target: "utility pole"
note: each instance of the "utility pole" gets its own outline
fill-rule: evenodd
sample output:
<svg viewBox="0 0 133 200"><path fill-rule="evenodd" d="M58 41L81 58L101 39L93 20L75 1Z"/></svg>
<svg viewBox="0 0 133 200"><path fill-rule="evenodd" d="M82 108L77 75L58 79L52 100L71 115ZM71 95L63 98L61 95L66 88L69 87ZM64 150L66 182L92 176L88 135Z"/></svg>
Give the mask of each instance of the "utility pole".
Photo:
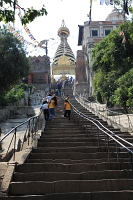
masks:
<svg viewBox="0 0 133 200"><path fill-rule="evenodd" d="M53 41L54 39L55 38L51 38L43 40L39 43L39 46L43 47L41 46L45 45L44 48L46 52L45 58L45 62L44 60L45 64L44 62L45 70L48 70L50 73L50 69L49 71L48 68L49 66L47 61L49 60L47 59L48 53L48 41L52 39ZM48 79L50 80L49 76ZM49 82L49 81L48 80L48 82Z"/></svg>
<svg viewBox="0 0 133 200"><path fill-rule="evenodd" d="M47 61L48 49L48 40L45 40L45 48L46 52L45 61L45 69L47 67L47 63L46 59Z"/></svg>
<svg viewBox="0 0 133 200"><path fill-rule="evenodd" d="M45 61L45 68L49 67L48 66L47 60L48 50L48 42L50 39L55 40L52 38L48 39L46 39L45 42L45 48L46 52ZM48 82L50 82L50 74L48 77Z"/></svg>
<svg viewBox="0 0 133 200"><path fill-rule="evenodd" d="M48 44L48 40L46 40L46 45L45 43L46 47L45 45L46 51L46 57L48 54L48 46L47 48Z"/></svg>

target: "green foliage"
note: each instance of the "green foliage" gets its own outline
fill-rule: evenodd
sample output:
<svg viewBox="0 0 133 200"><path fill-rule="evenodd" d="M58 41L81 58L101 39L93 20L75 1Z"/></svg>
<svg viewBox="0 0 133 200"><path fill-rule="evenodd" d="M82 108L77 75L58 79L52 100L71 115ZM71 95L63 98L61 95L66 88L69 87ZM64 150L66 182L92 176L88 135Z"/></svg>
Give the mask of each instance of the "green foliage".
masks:
<svg viewBox="0 0 133 200"><path fill-rule="evenodd" d="M108 73L108 72L116 69L117 66L118 70L120 68L120 64L123 64L123 59L125 56L125 52L124 47L122 43L122 39L120 35L119 36L120 29L118 32L118 30L116 31L111 31L111 33L105 37L102 41L96 44L92 52L93 54L92 53L93 66L93 70L96 71L100 69L105 72Z"/></svg>
<svg viewBox="0 0 133 200"><path fill-rule="evenodd" d="M25 91L27 91L29 87L29 85L27 84L23 84L23 83L19 85L18 86L17 84L15 88L17 89L21 88Z"/></svg>
<svg viewBox="0 0 133 200"><path fill-rule="evenodd" d="M33 88L35 91L36 87L35 86L22 83L23 84L17 85L14 87L17 89L21 88L25 91L29 91L30 89L30 92Z"/></svg>
<svg viewBox="0 0 133 200"><path fill-rule="evenodd" d="M7 93L2 95L1 97L0 95L0 105L6 106L8 103L14 103L23 98L24 98L25 94L25 91L29 91L30 88L30 90L35 89L35 87L31 85L25 84L22 83L22 84L17 85L10 89Z"/></svg>
<svg viewBox="0 0 133 200"><path fill-rule="evenodd" d="M99 103L103 103L103 101L102 96L100 92L97 92L96 97L96 98Z"/></svg>
<svg viewBox="0 0 133 200"><path fill-rule="evenodd" d="M97 94L101 94L100 95L103 100L102 101L104 100L104 94L102 90L103 84L105 78L104 73L101 73L103 72L99 70L99 71L94 74L93 81L93 87L97 89L95 91L94 89L94 94L96 97L97 99Z"/></svg>
<svg viewBox="0 0 133 200"><path fill-rule="evenodd" d="M133 105L132 99L133 97L132 93L133 87L133 58L132 54L133 50L133 22L125 22L115 31L113 31L108 35L100 42L95 45L93 51L92 50L93 69L95 73L93 80L94 91L95 95L99 94L100 92L101 97L104 102L108 102L114 104L114 103L118 105L123 107L127 113L127 107L129 107ZM123 38L125 39L126 43L123 44ZM125 34L120 34L120 33L124 33Z"/></svg>
<svg viewBox="0 0 133 200"><path fill-rule="evenodd" d="M13 23L15 19L14 12L15 11L10 10L0 10L0 21L2 21L6 23L11 22L12 21Z"/></svg>
<svg viewBox="0 0 133 200"><path fill-rule="evenodd" d="M44 6L44 4L42 8L42 9L38 11L34 9L33 10L33 6L32 8L28 8L28 10L25 14L22 19L22 24L26 24L33 21L36 17L43 16L44 14L47 15L47 12Z"/></svg>
<svg viewBox="0 0 133 200"><path fill-rule="evenodd" d="M117 87L115 91L113 96L112 97L112 102L113 102L117 105L124 107L125 111L127 107L129 107L133 106L133 68L119 78L116 82L117 83Z"/></svg>
<svg viewBox="0 0 133 200"><path fill-rule="evenodd" d="M115 8L119 9L119 12L121 9L121 15L122 13L124 18L125 18L124 15L123 8L126 8L124 9L125 13L125 14L129 15L129 13L133 13L132 0L122 1L124 0L114 0L114 2ZM126 6L126 2L127 4L127 9L124 5L124 1Z"/></svg>
<svg viewBox="0 0 133 200"><path fill-rule="evenodd" d="M0 95L10 90L14 85L18 84L23 77L27 77L30 69L30 64L29 60L26 56L26 53L23 46L21 42L15 38L5 27L2 29L0 29Z"/></svg>
<svg viewBox="0 0 133 200"><path fill-rule="evenodd" d="M13 103L23 98L24 96L24 90L22 88L16 89L17 88L13 88L5 95L5 99L7 103Z"/></svg>
<svg viewBox="0 0 133 200"><path fill-rule="evenodd" d="M40 10L37 10L32 7L30 9L29 7L27 11L19 6L20 5L16 4L15 0L0 0L0 6L4 8L5 9L0 9L0 21L2 21L6 23L10 22L14 22L15 20L15 13L16 5L21 9L24 11L24 16L22 18L22 24L26 24L32 22L35 18L40 16L47 15L47 9L46 11L44 4Z"/></svg>

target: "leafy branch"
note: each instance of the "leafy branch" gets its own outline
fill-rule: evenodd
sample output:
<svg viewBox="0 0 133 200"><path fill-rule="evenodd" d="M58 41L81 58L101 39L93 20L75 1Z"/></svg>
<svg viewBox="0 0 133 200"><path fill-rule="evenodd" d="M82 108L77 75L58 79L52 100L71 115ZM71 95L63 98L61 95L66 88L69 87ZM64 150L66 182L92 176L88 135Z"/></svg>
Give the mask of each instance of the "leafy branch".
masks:
<svg viewBox="0 0 133 200"><path fill-rule="evenodd" d="M14 22L15 20L15 14L16 6L19 10L20 9L24 11L24 15L21 20L22 24L26 24L31 22L35 20L34 19L40 16L46 15L48 14L46 9L44 5L42 7L40 10L37 10L32 7L27 10L26 10L16 3L16 0L12 1L13 0L0 0L0 21L2 21L6 23L10 22ZM9 7L5 8L5 4L9 5Z"/></svg>

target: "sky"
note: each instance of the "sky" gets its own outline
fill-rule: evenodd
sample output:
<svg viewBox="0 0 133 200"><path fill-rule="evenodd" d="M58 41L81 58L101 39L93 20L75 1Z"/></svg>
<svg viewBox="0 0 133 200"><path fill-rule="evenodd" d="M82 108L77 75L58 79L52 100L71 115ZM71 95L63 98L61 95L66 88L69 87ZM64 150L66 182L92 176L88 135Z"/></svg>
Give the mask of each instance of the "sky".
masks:
<svg viewBox="0 0 133 200"><path fill-rule="evenodd" d="M77 47L78 41L78 29L79 31L78 25L84 25L84 22L89 20L87 16L90 10L90 1L88 0L26 0L28 1L22 0L18 0L18 3L22 8L26 9L33 6L33 8L38 9L40 9L44 4L48 14L49 15L36 18L33 22L27 24L27 26L34 37L38 42L45 39L49 40L48 43L48 55L52 61L58 46L60 43L60 39L57 34L58 30L61 26L62 22L63 19L65 22L66 27L70 30L70 35L68 38L68 42L76 58L76 52L82 48L78 46ZM108 15L109 14L110 14L113 8L113 6L109 5L110 6L104 5L106 4L100 5L100 0L93 0L92 7L92 21L104 21ZM16 16L15 27L20 30L21 30L22 34L23 37L27 40L31 42L33 42L25 31L16 12ZM45 50L39 52L36 48L29 46L29 51L33 49L32 55L34 56L45 55ZM49 38L53 38L55 40L53 40Z"/></svg>

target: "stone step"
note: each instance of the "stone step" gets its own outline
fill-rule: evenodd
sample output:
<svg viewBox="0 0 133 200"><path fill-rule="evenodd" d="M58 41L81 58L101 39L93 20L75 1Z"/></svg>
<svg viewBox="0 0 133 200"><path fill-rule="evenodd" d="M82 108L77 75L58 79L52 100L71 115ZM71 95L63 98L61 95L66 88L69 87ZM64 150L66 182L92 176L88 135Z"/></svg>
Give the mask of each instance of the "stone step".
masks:
<svg viewBox="0 0 133 200"><path fill-rule="evenodd" d="M53 125L51 126L48 127L48 125L45 129L45 131L57 130L62 131L63 129L63 132L65 128L65 130L69 130L74 129L74 131L79 131L80 130L79 127L75 126L68 126L70 125L66 126L63 127L63 125L59 127L58 128L56 124L55 126Z"/></svg>
<svg viewBox="0 0 133 200"><path fill-rule="evenodd" d="M72 142L76 142L74 143L81 142L95 142L93 141L97 142L98 135L96 138L96 136L92 138L91 135L90 137L78 138L74 137L76 138L69 138L71 137L67 138L44 138L46 137L37 140L40 142L48 142L46 143L51 142L58 142L56 143L61 142L68 142L66 143ZM127 136L123 137L124 136L120 137L123 138L123 139L128 141L132 143L133 141L133 137L131 136L125 137ZM100 138L103 138L101 137L105 138L105 136L101 136L100 134ZM116 139L120 140L119 138Z"/></svg>
<svg viewBox="0 0 133 200"><path fill-rule="evenodd" d="M81 142L92 142L92 138L86 137L84 138L42 138L37 141L42 142L47 142L45 143L54 142L58 142L56 143L63 142L68 142L66 143L72 142L76 142L74 143Z"/></svg>
<svg viewBox="0 0 133 200"><path fill-rule="evenodd" d="M121 132L117 134L114 134L112 135L113 137L118 136L124 139L128 138L126 139L130 138L133 138L133 136L132 135L122 134ZM105 135L103 133L99 132L99 133L100 137L104 136L103 137L104 139ZM99 135L95 134L94 133L94 137L97 137ZM89 138L89 135L88 136Z"/></svg>
<svg viewBox="0 0 133 200"><path fill-rule="evenodd" d="M105 128L110 129L108 130L112 131L116 133L120 133L121 132L120 129L114 128L111 126L105 126ZM93 130L91 131L97 130L97 127L92 126L91 128L91 126L87 126L87 130ZM82 126L86 129L86 125ZM101 128L104 130L104 127Z"/></svg>
<svg viewBox="0 0 133 200"><path fill-rule="evenodd" d="M93 164L95 163L108 162L108 158L103 158L99 159L82 159L78 160L64 159L53 159L55 160L49 159L27 159L27 162L25 163L56 163L67 164L71 164L82 163L84 165L86 163L90 164L94 163ZM119 163L124 162L128 162L129 160L129 158L119 158ZM117 158L112 158L111 157L110 162L117 162Z"/></svg>
<svg viewBox="0 0 133 200"><path fill-rule="evenodd" d="M95 139L91 142L68 142L70 143L66 142L46 142L48 143L44 142L38 141L38 147L64 147L62 146L66 147L70 147L85 146L94 146L92 145L97 146L98 144L97 139ZM110 146L116 146L116 143L114 141L110 141ZM107 142L103 142L107 145L109 143ZM120 146L119 143L118 146Z"/></svg>
<svg viewBox="0 0 133 200"><path fill-rule="evenodd" d="M59 138L63 137L61 138L71 137L69 138L73 137L73 138L77 137L81 137L81 138L86 136L87 137L88 137L87 134L86 134L81 131L80 132L80 133L75 134L77 133L66 134L68 133L58 133L54 134L50 132L51 133L47 132L43 132L45 133L41 135L41 138L48 138L46 137L51 138L49 137L53 138L54 137Z"/></svg>
<svg viewBox="0 0 133 200"><path fill-rule="evenodd" d="M63 133L69 132L73 132L73 133L77 132L77 134L81 132L84 132L80 129L75 128L73 129L64 127L64 130L63 128L59 129L57 126L56 128L52 128L46 129L45 130L46 133L50 132L54 132L52 133L57 132L65 132Z"/></svg>
<svg viewBox="0 0 133 200"><path fill-rule="evenodd" d="M25 173L21 173L15 172L14 175L14 181L19 182L36 181L50 181L67 180L91 180L108 179L115 179L113 178L122 179L124 178L129 179L132 177L132 171L130 170L113 170L115 171L109 170L104 170L102 171L91 171L78 173L60 172L42 172L36 173L38 172Z"/></svg>
<svg viewBox="0 0 133 200"><path fill-rule="evenodd" d="M63 128L64 126L68 128L74 128L79 129L79 127L77 125L73 124L72 125L69 121L68 124L65 119L65 122L60 122L59 127L59 128ZM46 125L46 129L53 128L51 127L56 127L57 129L57 125L58 125L56 121L52 121L52 124L50 121L50 123Z"/></svg>
<svg viewBox="0 0 133 200"><path fill-rule="evenodd" d="M128 136L124 135L126 136L117 134L114 135L115 134L111 135L119 141L120 141L124 140L127 141L131 143L133 143L133 137L132 136ZM101 133L100 132L98 136L96 133L93 133L92 137L91 134L90 136L88 132L88 134L88 138L92 139L92 141L96 141L95 140L97 141L98 138L100 138L100 140L105 140L106 139L105 135L104 135ZM110 143L115 143L112 141L110 141Z"/></svg>
<svg viewBox="0 0 133 200"><path fill-rule="evenodd" d="M108 152L102 152L90 153L74 152L70 153L72 152L52 152L48 153L31 153L30 155L30 159L70 159L74 160L85 159L94 159L107 158L108 154ZM119 158L129 158L129 154L126 152L120 152L119 154ZM116 152L110 152L110 158L116 158L117 154Z"/></svg>
<svg viewBox="0 0 133 200"><path fill-rule="evenodd" d="M117 170L121 169L122 170L126 169L131 169L131 163L127 162L121 163L119 163L119 166L117 162L111 163L106 162L102 163L93 163L95 164L84 163L84 165L81 163L68 164L56 163L26 163L22 165L19 165L17 166L15 171L18 172L22 173L41 172L67 172L76 173L90 171L94 171L109 170Z"/></svg>
<svg viewBox="0 0 133 200"><path fill-rule="evenodd" d="M64 138L68 137L66 138L72 138L70 137L75 138L77 137L78 138L82 137L80 138L88 137L86 138L91 138L95 139L93 138L98 138L99 135L101 137L101 138L105 138L105 134L104 136L103 133L99 133L99 134L98 136L97 133L95 132L94 131L92 136L91 132L86 133L86 131L80 131L77 133L73 132L70 134L69 132L68 135L65 131L65 133L60 132L62 133L56 133L55 135L54 131L52 132L53 131L49 132L47 131L46 133L44 130L44 134L42 134L41 138L54 138L56 134L56 138ZM133 138L132 135L126 135L128 136L120 134L116 134L111 136L115 137L115 135L120 137L124 139L128 138L126 139L131 138L131 139Z"/></svg>
<svg viewBox="0 0 133 200"><path fill-rule="evenodd" d="M15 170L12 181L9 188L9 198L21 199L24 198L30 200L80 200L112 200L133 199L133 174L131 170L132 166L131 165L130 155L124 150L126 149L118 147L118 154L116 152L116 144L112 141L109 142L109 153L107 147L103 133L99 131L100 141L100 147L98 147L98 138L97 129L92 124L92 129L88 121L87 124L87 132L86 129L86 122L82 120L78 122L76 114L72 110L71 116L71 120L69 121L64 118L64 112L62 109L64 100L60 99L60 103L56 112L56 116L50 121L46 121L46 127L38 142L37 149L32 149L32 151L24 164L16 164ZM117 134L122 135L119 129L114 128L84 108L79 103L75 103L74 99L70 94L70 91L72 96L71 88L65 92L68 93L71 101L79 111L83 111L88 117L96 119L102 124ZM127 138L132 142L132 138L127 133L123 133L123 138ZM117 155L120 158L117 161Z"/></svg>
<svg viewBox="0 0 133 200"><path fill-rule="evenodd" d="M38 181L22 182L12 182L10 185L9 194L12 195L36 195L40 194L41 195L55 193L61 193L80 192L87 192L106 191L120 191L124 189L125 190L132 190L133 186L133 179L103 179L101 180L65 180L53 182Z"/></svg>
<svg viewBox="0 0 133 200"><path fill-rule="evenodd" d="M81 146L77 147L56 147L58 148L52 147L38 147L37 149L33 149L32 152L33 153L49 153L53 152L54 153L63 152L61 153L66 152L71 152L75 153L73 152L88 153L104 152L108 152L108 151L107 147L103 146L100 146L100 148L98 147L90 146L86 147L84 146ZM110 152L114 152L116 151L116 147L110 147ZM118 152L125 152L125 149L123 148L118 148Z"/></svg>
<svg viewBox="0 0 133 200"><path fill-rule="evenodd" d="M108 156L108 152L103 152L89 153L73 152L59 152L55 153L51 152L53 153L31 153L30 155L30 159L69 159L73 160L86 159L94 159L107 158ZM129 158L129 157L128 153L124 152L120 152L119 154L119 158ZM117 153L115 152L110 152L110 158L117 158Z"/></svg>

